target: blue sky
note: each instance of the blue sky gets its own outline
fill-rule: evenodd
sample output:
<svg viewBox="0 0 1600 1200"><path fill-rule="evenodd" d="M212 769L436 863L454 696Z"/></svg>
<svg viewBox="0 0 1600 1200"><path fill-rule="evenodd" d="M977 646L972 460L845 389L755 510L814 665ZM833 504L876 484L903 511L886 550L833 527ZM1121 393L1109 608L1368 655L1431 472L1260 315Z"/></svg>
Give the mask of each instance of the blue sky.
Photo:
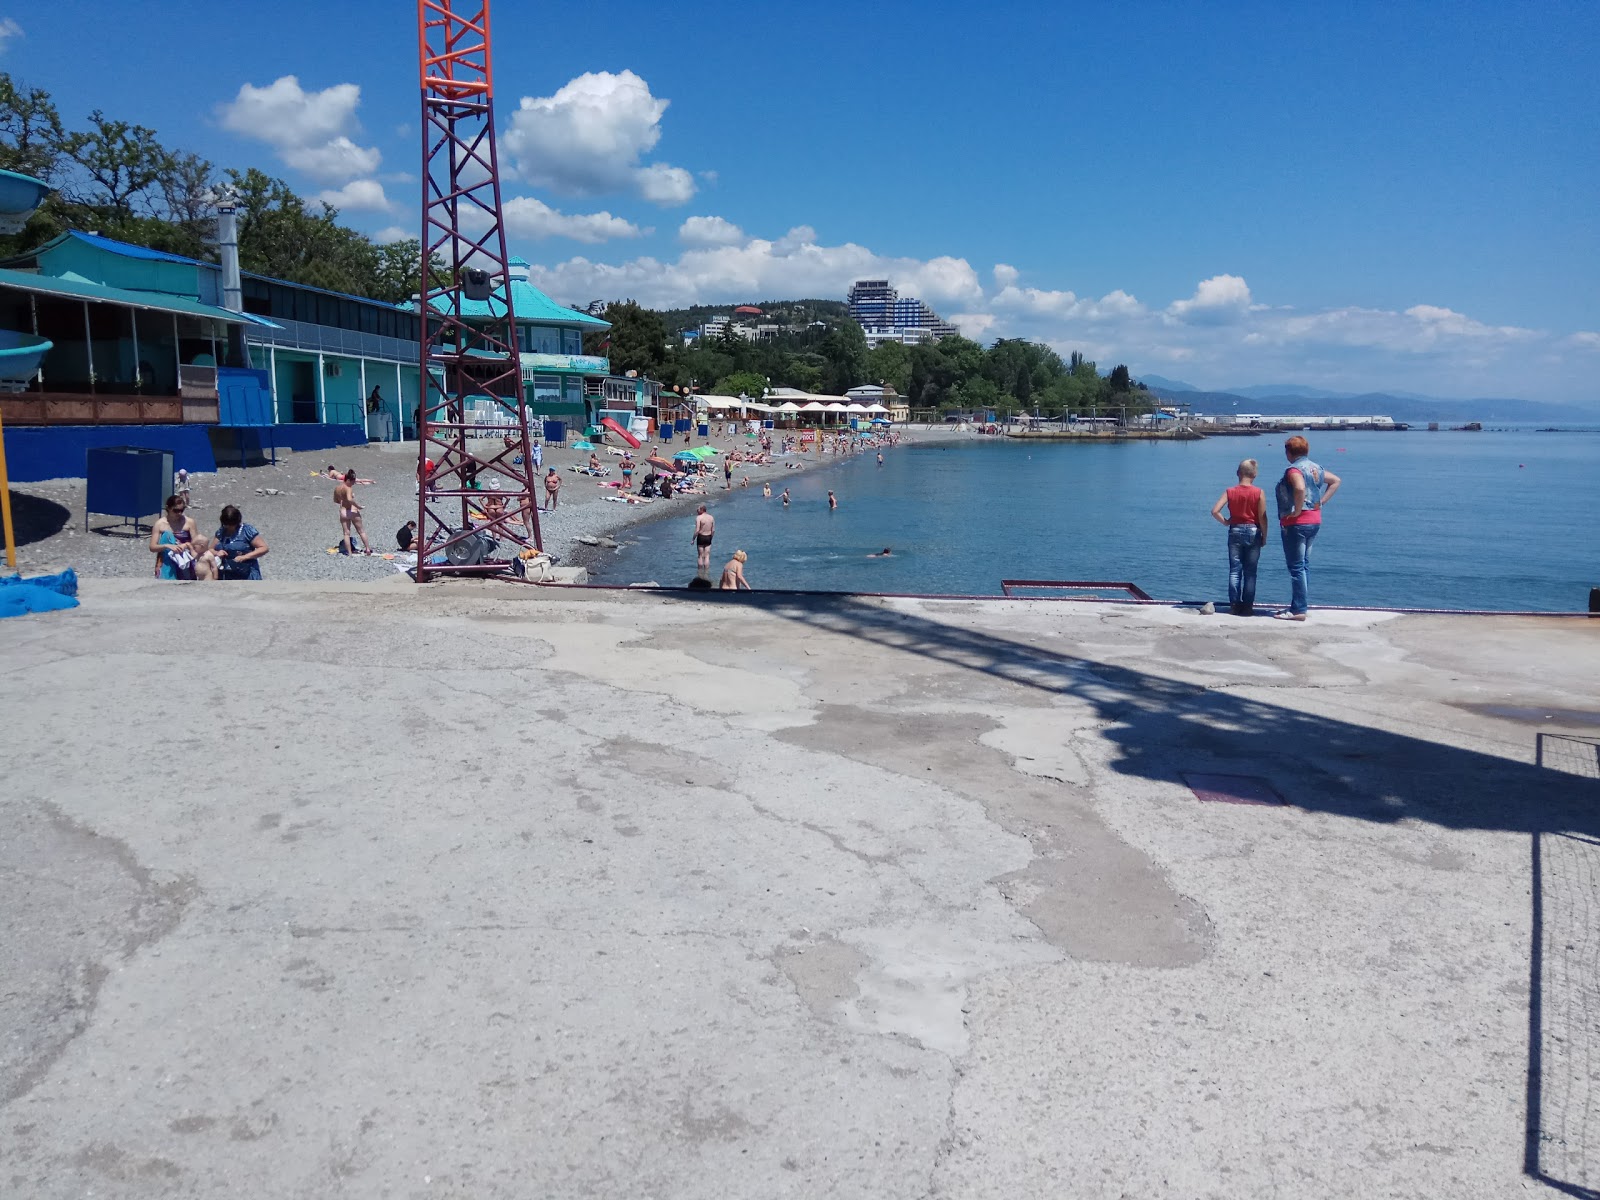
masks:
<svg viewBox="0 0 1600 1200"><path fill-rule="evenodd" d="M979 337L1027 336L1207 387L1269 382L1600 401L1600 237L1593 198L1600 193L1600 6L1592 3L1252 3L751 5L542 4L501 2L495 10L496 74L513 241L547 289L566 302L630 296L655 305L842 294L856 275L886 273ZM310 193L344 196L346 219L370 232L416 229L418 147L414 6L389 0L221 6L171 0L155 19L140 5L70 2L14 13L0 64L28 83L51 90L70 122L96 108L156 127L163 140L228 166L261 165Z"/></svg>

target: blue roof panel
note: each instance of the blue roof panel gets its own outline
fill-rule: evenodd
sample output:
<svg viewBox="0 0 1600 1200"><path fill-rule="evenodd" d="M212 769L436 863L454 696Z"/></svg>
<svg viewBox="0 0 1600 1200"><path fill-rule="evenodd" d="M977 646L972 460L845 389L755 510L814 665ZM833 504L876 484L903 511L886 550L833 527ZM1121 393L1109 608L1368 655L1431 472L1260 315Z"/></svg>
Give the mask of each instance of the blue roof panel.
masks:
<svg viewBox="0 0 1600 1200"><path fill-rule="evenodd" d="M68 230L68 236L101 250L117 254L128 258L200 266L215 266L191 258L121 242L95 234Z"/></svg>

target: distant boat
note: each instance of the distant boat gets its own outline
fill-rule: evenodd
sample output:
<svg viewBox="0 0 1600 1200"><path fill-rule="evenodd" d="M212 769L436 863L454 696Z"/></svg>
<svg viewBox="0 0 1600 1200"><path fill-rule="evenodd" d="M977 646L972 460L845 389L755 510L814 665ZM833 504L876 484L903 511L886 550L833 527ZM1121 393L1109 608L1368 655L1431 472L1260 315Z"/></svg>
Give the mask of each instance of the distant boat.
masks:
<svg viewBox="0 0 1600 1200"><path fill-rule="evenodd" d="M1452 427L1452 431L1477 432L1481 432L1484 426L1479 422L1469 422L1463 425Z"/></svg>

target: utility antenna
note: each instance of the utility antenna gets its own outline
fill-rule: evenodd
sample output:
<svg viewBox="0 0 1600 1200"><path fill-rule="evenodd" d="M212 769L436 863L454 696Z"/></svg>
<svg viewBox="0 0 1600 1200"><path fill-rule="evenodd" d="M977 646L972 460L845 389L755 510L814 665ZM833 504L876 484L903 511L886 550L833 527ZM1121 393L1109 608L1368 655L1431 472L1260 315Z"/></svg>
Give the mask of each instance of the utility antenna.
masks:
<svg viewBox="0 0 1600 1200"><path fill-rule="evenodd" d="M495 139L488 0L418 0L423 149L422 260L420 299L422 399L419 426L419 541L416 579L420 583L443 575L521 575L520 550L541 548L523 377L514 316ZM513 544L509 558L495 545Z"/></svg>

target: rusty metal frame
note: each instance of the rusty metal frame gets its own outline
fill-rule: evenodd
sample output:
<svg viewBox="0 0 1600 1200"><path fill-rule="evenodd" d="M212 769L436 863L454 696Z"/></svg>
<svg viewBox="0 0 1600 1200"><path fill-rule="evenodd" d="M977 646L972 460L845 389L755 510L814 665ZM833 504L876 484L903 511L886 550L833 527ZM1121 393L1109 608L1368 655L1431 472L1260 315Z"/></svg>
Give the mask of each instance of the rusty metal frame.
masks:
<svg viewBox="0 0 1600 1200"><path fill-rule="evenodd" d="M418 524L418 583L443 575L511 574L517 559L501 557L478 564L429 564L429 560L482 531L520 550L542 548L521 360L517 342L495 137L488 0L418 0L423 179ZM460 313L467 270L487 271L492 289L488 321L467 322ZM467 397L492 400L510 421L486 422L471 418ZM492 494L504 499L504 513L473 524L471 506ZM492 448L475 450L472 442L493 437ZM436 463L431 475L425 474L424 462Z"/></svg>
<svg viewBox="0 0 1600 1200"><path fill-rule="evenodd" d="M1002 594L1008 597L1013 596L1014 590L1069 591L1119 591L1127 593L1132 599L1143 602L1150 602L1154 599L1136 584L1125 581L1055 580L1004 579L1001 582Z"/></svg>

